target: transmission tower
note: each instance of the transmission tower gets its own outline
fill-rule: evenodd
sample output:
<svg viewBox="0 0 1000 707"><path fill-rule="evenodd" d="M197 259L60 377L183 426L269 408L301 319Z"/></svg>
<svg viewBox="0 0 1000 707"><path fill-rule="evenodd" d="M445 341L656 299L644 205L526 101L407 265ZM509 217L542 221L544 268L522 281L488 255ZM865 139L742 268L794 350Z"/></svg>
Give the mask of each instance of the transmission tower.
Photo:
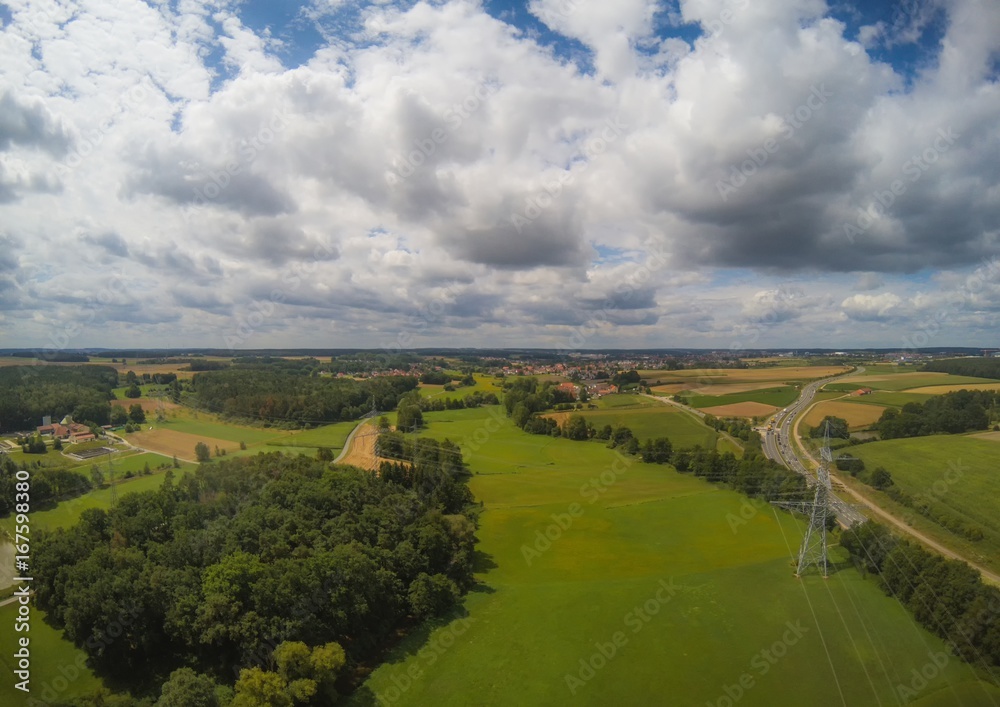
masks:
<svg viewBox="0 0 1000 707"><path fill-rule="evenodd" d="M824 444L821 450L821 461L814 484L814 497L812 501L781 501L773 502L776 506L808 515L810 519L799 552L795 576L800 578L810 566L815 565L820 571L824 578L828 578L827 519L836 515L830 504L832 494L829 467L832 462L832 455L829 445L829 421L827 421L824 433Z"/></svg>

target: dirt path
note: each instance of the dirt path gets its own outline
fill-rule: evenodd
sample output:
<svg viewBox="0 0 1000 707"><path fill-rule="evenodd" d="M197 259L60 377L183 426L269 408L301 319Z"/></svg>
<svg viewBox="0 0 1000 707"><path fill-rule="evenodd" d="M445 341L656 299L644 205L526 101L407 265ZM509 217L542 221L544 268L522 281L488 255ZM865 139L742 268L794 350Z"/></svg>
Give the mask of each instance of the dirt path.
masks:
<svg viewBox="0 0 1000 707"><path fill-rule="evenodd" d="M984 581L995 586L1000 586L1000 576L950 549L907 524L902 520L879 506L863 494L843 483L835 472L831 469L831 481L835 481L854 499L863 505L869 511L945 557L965 562L971 567L979 571ZM817 468L820 464L807 449L800 439L798 428L799 422L808 415L808 410L797 418L793 430L794 438L800 452Z"/></svg>

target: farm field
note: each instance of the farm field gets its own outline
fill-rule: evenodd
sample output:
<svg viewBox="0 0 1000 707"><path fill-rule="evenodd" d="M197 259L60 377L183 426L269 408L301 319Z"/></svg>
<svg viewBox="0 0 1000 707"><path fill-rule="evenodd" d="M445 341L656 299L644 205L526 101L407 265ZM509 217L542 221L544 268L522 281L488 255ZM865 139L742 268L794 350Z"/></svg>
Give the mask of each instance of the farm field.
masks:
<svg viewBox="0 0 1000 707"><path fill-rule="evenodd" d="M357 424L355 421L334 423L311 430L293 432L285 436L265 442L267 446L285 447L290 446L315 449L322 447L337 450L343 449L346 439Z"/></svg>
<svg viewBox="0 0 1000 707"><path fill-rule="evenodd" d="M832 416L839 417L847 421L849 427L852 431L866 428L878 421L882 414L888 408L870 404L861 404L853 399L823 401L813 405L803 420L803 424L813 427L817 426L826 416Z"/></svg>
<svg viewBox="0 0 1000 707"><path fill-rule="evenodd" d="M135 446L165 455L169 457L177 456L179 460L190 461L195 460L195 446L200 442L205 443L214 454L214 448L225 449L228 454L239 450L238 443L227 440L210 437L206 435L191 434L161 427L155 429L132 433L126 437L129 442Z"/></svg>
<svg viewBox="0 0 1000 707"><path fill-rule="evenodd" d="M874 442L852 447L851 454L864 460L867 469L883 466L890 472L896 486L915 497L922 496L944 509L961 521L982 527L985 537L982 541L972 542L939 526L935 538L995 570L1000 570L1000 477L997 473L1000 451L996 441L976 435L935 435L931 436ZM884 495L873 492L869 496L885 499Z"/></svg>
<svg viewBox="0 0 1000 707"><path fill-rule="evenodd" d="M957 386L956 390L973 385L994 384L998 382L986 379L931 372L911 372L905 373L850 377L833 384L836 388L850 390L849 386L854 385L858 388L866 387L874 390L895 391L906 391L925 392L918 389L934 386Z"/></svg>
<svg viewBox="0 0 1000 707"><path fill-rule="evenodd" d="M778 381L783 382L798 382L815 380L834 376L850 371L850 366L789 366L752 369L693 369L670 371L639 371L640 375L645 381L660 379L663 384L684 380L691 383L691 388L712 385L716 383L725 384L768 382Z"/></svg>
<svg viewBox="0 0 1000 707"><path fill-rule="evenodd" d="M749 402L766 405L778 409L786 407L795 401L799 395L799 389L793 386L782 386L746 391L742 391L716 395L708 394L684 396L690 406L700 409Z"/></svg>
<svg viewBox="0 0 1000 707"><path fill-rule="evenodd" d="M746 418L761 417L766 417L771 415L781 409L775 406L757 402L741 402L702 408L702 412L723 418L732 417L742 417Z"/></svg>
<svg viewBox="0 0 1000 707"><path fill-rule="evenodd" d="M0 704L12 707L28 704L55 704L68 703L72 698L90 695L101 686L101 681L86 667L86 654L64 638L62 632L51 627L44 621L45 613L32 607L30 634L31 668L31 696L35 700L29 703L25 698L25 693L14 688L13 670L15 666L14 654L17 649L17 639L27 634L11 631L17 611L15 603L0 608L0 622L5 627L0 633L0 669L5 677L0 683Z"/></svg>
<svg viewBox="0 0 1000 707"><path fill-rule="evenodd" d="M939 385L910 389L908 392L919 394L940 395L961 390L1000 391L1000 382L982 382L978 383L970 383L963 385L957 385L953 384L947 385Z"/></svg>
<svg viewBox="0 0 1000 707"><path fill-rule="evenodd" d="M866 395L851 397L850 400L859 404L874 405L885 407L901 407L909 402L923 403L930 399L933 395L917 394L910 392L887 392L877 391Z"/></svg>
<svg viewBox="0 0 1000 707"><path fill-rule="evenodd" d="M663 404L644 396L630 393L604 395L591 401L598 409L607 410L634 407L655 407L659 408Z"/></svg>
<svg viewBox="0 0 1000 707"><path fill-rule="evenodd" d="M692 415L674 406L649 401L652 405L643 407L551 413L545 416L551 417L561 423L571 414L580 414L598 430L605 425L629 427L640 442L657 437L668 437L676 448L699 446L714 450L718 434Z"/></svg>
<svg viewBox="0 0 1000 707"><path fill-rule="evenodd" d="M669 705L725 705L742 679L749 680L738 701L742 705L899 704L898 691L944 644L916 626L903 608L851 568L842 565L827 581L813 575L797 581L791 575L790 558L798 544L801 522L770 509L754 514L734 533L727 520L745 508L743 497L664 467L644 465L597 445L525 434L510 425L492 425L486 409L427 414L428 435L455 440L475 438L478 430L492 430L468 456L472 471L471 490L485 504L480 531L479 585L451 618L408 636L346 703L352 705L650 704L650 695L669 695ZM950 659L919 695L951 705L979 705L1000 700L1000 690L978 680L972 668ZM762 657L776 645L783 658L770 660Z"/></svg>

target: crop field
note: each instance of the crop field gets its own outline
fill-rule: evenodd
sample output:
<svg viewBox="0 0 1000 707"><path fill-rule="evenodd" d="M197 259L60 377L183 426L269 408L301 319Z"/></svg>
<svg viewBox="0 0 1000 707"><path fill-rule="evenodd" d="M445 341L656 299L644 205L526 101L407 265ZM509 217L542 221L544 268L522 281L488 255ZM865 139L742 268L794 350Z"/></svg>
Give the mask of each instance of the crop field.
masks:
<svg viewBox="0 0 1000 707"><path fill-rule="evenodd" d="M820 402L814 405L803 419L803 424L813 427L817 426L826 416L832 416L839 417L847 421L850 430L860 430L868 427L879 419L886 408L870 404L861 404L851 399L849 400L832 400Z"/></svg>
<svg viewBox="0 0 1000 707"><path fill-rule="evenodd" d="M875 405L885 407L896 407L900 408L909 402L924 403L933 395L917 394L910 392L887 392L877 391L866 395L851 397L850 400L859 404Z"/></svg>
<svg viewBox="0 0 1000 707"><path fill-rule="evenodd" d="M469 456L472 493L485 504L480 530L478 585L452 616L415 632L398 645L347 704L454 705L658 704L695 705L899 705L899 692L944 644L915 625L903 607L843 562L827 581L814 575L798 580L791 576L790 558L799 542L801 522L768 506L757 511L743 497L662 466L647 466L597 445L525 434L510 425L493 425L486 409L428 414L429 436L483 440ZM951 658L930 680L919 696L945 699L938 704L975 705L1000 701L1000 690L979 680L971 667ZM731 527L742 511L749 520Z"/></svg>
<svg viewBox="0 0 1000 707"><path fill-rule="evenodd" d="M194 417L188 410L184 413L167 419L156 426L162 428L194 435L201 435L238 443L242 441L249 445L263 443L290 436L292 432L270 428L251 427L220 421L210 414L204 413L196 413L198 417Z"/></svg>
<svg viewBox="0 0 1000 707"><path fill-rule="evenodd" d="M875 390L896 391L927 392L919 389L935 386L956 386L954 390L987 384L994 384L998 382L988 379L951 375L946 373L924 372L907 372L909 373L886 374L874 376L860 376L847 378L835 384L838 389L853 385L857 388L867 387Z"/></svg>
<svg viewBox="0 0 1000 707"><path fill-rule="evenodd" d="M714 395L709 394L685 396L689 405L699 409L750 402L781 408L787 407L799 397L799 390L793 386L781 386L726 394Z"/></svg>
<svg viewBox="0 0 1000 707"><path fill-rule="evenodd" d="M964 552L996 570L1000 567L1000 476L997 472L1000 452L996 441L977 435L935 435L931 436L868 443L852 448L851 454L864 460L868 470L882 465L890 472L896 486L915 497L921 496L942 507L961 521L978 525L984 530L985 539L974 543L943 529L937 539Z"/></svg>
<svg viewBox="0 0 1000 707"><path fill-rule="evenodd" d="M980 382L976 383L937 385L910 389L909 392L919 394L940 395L961 390L1000 391L1000 382Z"/></svg>
<svg viewBox="0 0 1000 707"><path fill-rule="evenodd" d="M239 450L238 443L205 435L191 434L161 427L154 429L128 434L127 440L138 447L170 457L176 456L181 460L190 461L195 459L195 447L197 443L204 442L214 454L214 448L225 449L228 454Z"/></svg>
<svg viewBox="0 0 1000 707"><path fill-rule="evenodd" d="M691 383L690 388L714 385L715 383L726 384L769 382L779 381L788 383L815 380L834 376L847 372L851 368L844 366L789 366L752 369L694 369L671 371L640 371L640 376L647 381L659 380L664 384L683 381Z"/></svg>
<svg viewBox="0 0 1000 707"><path fill-rule="evenodd" d="M723 418L734 417L752 418L755 417L767 417L778 411L778 407L757 402L741 402L702 408L701 412Z"/></svg>
<svg viewBox="0 0 1000 707"><path fill-rule="evenodd" d="M549 415L561 423L567 417L572 414L581 414L591 425L600 430L604 425L619 426L627 426L640 441L661 437L668 437L676 448L699 446L710 449L715 449L717 433L690 414L674 406L662 404L651 401L653 406L633 408L554 413Z"/></svg>

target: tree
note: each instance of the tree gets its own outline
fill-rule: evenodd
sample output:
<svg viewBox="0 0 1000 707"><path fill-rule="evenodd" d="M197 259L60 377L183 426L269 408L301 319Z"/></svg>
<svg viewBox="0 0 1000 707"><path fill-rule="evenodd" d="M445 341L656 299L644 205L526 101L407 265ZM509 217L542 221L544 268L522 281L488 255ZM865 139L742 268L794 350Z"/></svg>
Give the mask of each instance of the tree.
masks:
<svg viewBox="0 0 1000 707"><path fill-rule="evenodd" d="M422 413L419 407L415 405L401 405L397 413L397 429L404 432L413 430L419 428L423 425Z"/></svg>
<svg viewBox="0 0 1000 707"><path fill-rule="evenodd" d="M174 469L175 468L180 468L180 463L176 455L173 455L172 464Z"/></svg>
<svg viewBox="0 0 1000 707"><path fill-rule="evenodd" d="M59 451L63 449L63 444L61 438L55 437L53 444L53 450Z"/></svg>
<svg viewBox="0 0 1000 707"><path fill-rule="evenodd" d="M319 461L328 462L332 462L334 458L332 450L328 448L324 447L320 447L317 451L316 457Z"/></svg>
<svg viewBox="0 0 1000 707"><path fill-rule="evenodd" d="M221 707L220 688L210 677L198 673L190 668L181 668L171 673L169 680L162 685L160 697L154 707Z"/></svg>
<svg viewBox="0 0 1000 707"><path fill-rule="evenodd" d="M113 407L111 414L111 424L115 426L124 426L129 420L129 415L123 406L117 405Z"/></svg>
<svg viewBox="0 0 1000 707"><path fill-rule="evenodd" d="M872 487L879 490L883 490L893 485L893 481L890 472L883 467L880 466L873 470L869 483Z"/></svg>
<svg viewBox="0 0 1000 707"><path fill-rule="evenodd" d="M572 440L580 441L589 439L589 429L585 418L581 415L574 414L570 416L566 424L564 435Z"/></svg>
<svg viewBox="0 0 1000 707"><path fill-rule="evenodd" d="M144 423L146 420L146 416L141 404L135 403L130 406L128 415L130 420L138 424Z"/></svg>
<svg viewBox="0 0 1000 707"><path fill-rule="evenodd" d="M195 452L197 461L202 463L210 461L211 457L211 453L208 445L203 442L198 442L195 446Z"/></svg>
<svg viewBox="0 0 1000 707"><path fill-rule="evenodd" d="M133 399L142 397L142 392L140 388L137 383L132 383L132 384L125 393L125 397Z"/></svg>
<svg viewBox="0 0 1000 707"><path fill-rule="evenodd" d="M821 438L825 436L827 429L827 424L829 424L829 436L832 438L839 438L846 439L850 438L850 433L848 423L845 419L833 416L825 416L821 422L810 431L811 438Z"/></svg>
<svg viewBox="0 0 1000 707"><path fill-rule="evenodd" d="M256 667L240 670L240 676L235 686L232 707L291 707L293 703L291 697L286 693L287 683L276 673L268 672Z"/></svg>
<svg viewBox="0 0 1000 707"><path fill-rule="evenodd" d="M388 430L390 426L389 419L385 415L379 416L378 425L378 429L381 431Z"/></svg>
<svg viewBox="0 0 1000 707"><path fill-rule="evenodd" d="M411 609L415 617L422 619L442 614L455 603L459 594L457 586L443 574L436 574L432 576L425 573L420 573L410 586L408 596Z"/></svg>

